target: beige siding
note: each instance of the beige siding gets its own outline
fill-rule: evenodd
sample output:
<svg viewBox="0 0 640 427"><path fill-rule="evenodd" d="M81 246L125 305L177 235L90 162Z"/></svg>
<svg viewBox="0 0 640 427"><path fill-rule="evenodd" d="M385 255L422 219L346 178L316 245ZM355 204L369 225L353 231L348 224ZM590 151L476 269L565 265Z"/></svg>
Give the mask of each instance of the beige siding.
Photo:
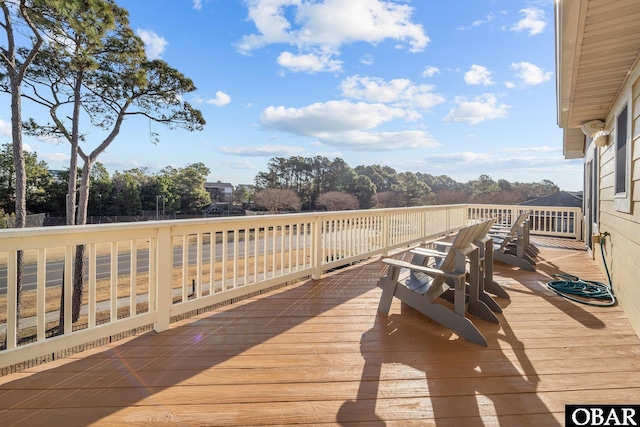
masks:
<svg viewBox="0 0 640 427"><path fill-rule="evenodd" d="M610 271L615 293L630 319L636 332L640 334L640 269L640 80L640 70L637 66L632 75L633 85L629 84L614 105L607 118L607 123L611 126L616 120L615 114L624 103L630 101L632 124L631 133L632 137L630 154L631 162L631 213L622 213L614 209L614 176L615 154L613 143L600 151L600 200L599 231L611 233L605 241L605 258ZM599 247L595 247L594 256L599 265L603 266ZM614 136L612 131L611 142L614 143Z"/></svg>

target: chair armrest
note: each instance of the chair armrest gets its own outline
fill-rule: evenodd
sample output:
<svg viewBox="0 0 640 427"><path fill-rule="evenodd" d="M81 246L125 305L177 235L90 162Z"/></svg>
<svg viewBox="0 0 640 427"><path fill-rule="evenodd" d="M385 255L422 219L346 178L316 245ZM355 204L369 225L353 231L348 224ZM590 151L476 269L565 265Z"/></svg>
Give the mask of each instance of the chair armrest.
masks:
<svg viewBox="0 0 640 427"><path fill-rule="evenodd" d="M413 264L409 262L393 259L387 258L382 261L391 266L408 269L412 271L421 272L426 274L430 276L441 276L449 278L457 278L465 276L467 272L446 272L442 270L418 265Z"/></svg>
<svg viewBox="0 0 640 427"><path fill-rule="evenodd" d="M451 247L453 246L453 242L445 241L435 241L430 243L434 244L432 245L440 246Z"/></svg>
<svg viewBox="0 0 640 427"><path fill-rule="evenodd" d="M433 249L423 248L415 248L410 251L410 253L418 255L430 256L439 257L443 257L447 256L447 253L445 252L438 251Z"/></svg>

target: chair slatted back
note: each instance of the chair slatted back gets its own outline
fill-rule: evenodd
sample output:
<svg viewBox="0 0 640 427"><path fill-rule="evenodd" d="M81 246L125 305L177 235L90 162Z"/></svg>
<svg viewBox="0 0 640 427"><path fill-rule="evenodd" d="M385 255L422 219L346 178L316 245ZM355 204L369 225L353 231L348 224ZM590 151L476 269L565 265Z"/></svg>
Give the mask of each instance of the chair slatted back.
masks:
<svg viewBox="0 0 640 427"><path fill-rule="evenodd" d="M441 264L440 263L439 269L446 273L464 273L466 269L466 256L475 248L472 243L477 238L478 230L484 223L478 223L466 227L460 230L455 237L450 248ZM433 278L433 282L426 292L433 299L440 295L443 291L443 285L446 279L443 275L439 275Z"/></svg>
<svg viewBox="0 0 640 427"><path fill-rule="evenodd" d="M498 236L503 239L500 245L496 250L503 250L512 242L518 237L518 232L520 228L524 226L525 222L529 217L532 211L523 211L516 219L509 230L507 234L503 236Z"/></svg>

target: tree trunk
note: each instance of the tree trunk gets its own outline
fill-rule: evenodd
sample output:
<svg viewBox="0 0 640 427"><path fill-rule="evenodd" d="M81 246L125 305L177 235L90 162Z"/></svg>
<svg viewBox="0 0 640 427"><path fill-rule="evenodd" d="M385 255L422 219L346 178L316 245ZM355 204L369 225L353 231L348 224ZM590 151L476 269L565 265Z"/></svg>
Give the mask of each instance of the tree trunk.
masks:
<svg viewBox="0 0 640 427"><path fill-rule="evenodd" d="M84 292L85 261L86 245L78 245L76 248L76 253L74 266L73 287L72 320L74 323L78 321L80 314ZM90 185L90 173L92 166L91 159L85 158L81 178L76 224L79 225L85 225L87 221L88 206Z"/></svg>
<svg viewBox="0 0 640 427"><path fill-rule="evenodd" d="M84 292L84 276L85 264L84 259L85 255L86 245L76 245L76 251L73 280L72 318L73 324L79 320L82 304Z"/></svg>
<svg viewBox="0 0 640 427"><path fill-rule="evenodd" d="M6 68L11 90L11 110L12 140L15 174L15 228L24 228L26 224L26 175L22 139L21 102L21 85L25 71L33 61L42 46L43 39L30 18L26 0L22 0L19 4L20 13L34 36L32 48L24 58L21 64L16 60L17 54L14 35L14 29L9 8L4 1L0 2L0 7L5 18L2 27L6 33L6 49L3 45L1 59ZM17 251L16 278L16 295L17 299L16 308L16 326L18 331L21 308L22 281L23 271L23 251Z"/></svg>
<svg viewBox="0 0 640 427"><path fill-rule="evenodd" d="M12 140L15 176L15 228L23 228L26 226L26 174L22 140L21 103L21 93L20 84L17 78L11 78L11 105L12 115L11 119L12 123ZM23 251L18 251L17 255L16 276L16 299L17 303L16 310L16 330L19 330L19 324L21 309L22 281L23 271Z"/></svg>

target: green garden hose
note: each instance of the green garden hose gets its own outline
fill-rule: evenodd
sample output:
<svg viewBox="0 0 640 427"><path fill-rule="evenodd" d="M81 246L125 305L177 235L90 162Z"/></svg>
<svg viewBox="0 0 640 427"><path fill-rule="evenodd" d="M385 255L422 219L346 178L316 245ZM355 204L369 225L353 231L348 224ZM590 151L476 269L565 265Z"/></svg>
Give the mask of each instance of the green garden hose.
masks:
<svg viewBox="0 0 640 427"><path fill-rule="evenodd" d="M604 255L604 236L600 241L601 252L605 268L609 282L609 285L598 282L580 279L579 277L567 274L555 274L554 276L560 279L551 281L546 284L550 289L559 295L570 300L584 304L595 306L611 306L616 305L616 299L613 293L612 288L611 279ZM603 236L609 235L606 232Z"/></svg>

